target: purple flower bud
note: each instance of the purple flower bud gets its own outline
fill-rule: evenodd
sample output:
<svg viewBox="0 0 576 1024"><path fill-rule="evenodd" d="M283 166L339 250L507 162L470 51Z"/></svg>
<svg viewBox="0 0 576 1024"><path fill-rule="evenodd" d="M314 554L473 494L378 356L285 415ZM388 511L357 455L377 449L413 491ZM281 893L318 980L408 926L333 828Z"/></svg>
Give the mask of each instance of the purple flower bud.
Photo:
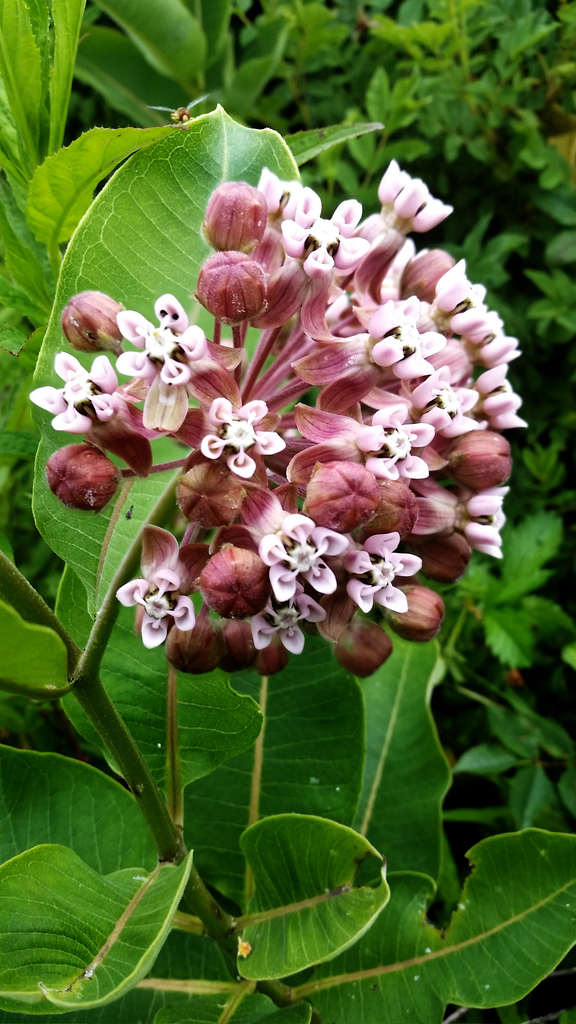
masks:
<svg viewBox="0 0 576 1024"><path fill-rule="evenodd" d="M429 588L416 584L403 587L408 603L408 611L401 613L388 612L386 616L390 626L396 634L408 640L422 642L432 639L439 631L444 615L444 605L440 596Z"/></svg>
<svg viewBox="0 0 576 1024"><path fill-rule="evenodd" d="M184 631L175 626L169 631L166 646L166 654L168 659L178 670L193 674L200 674L210 672L218 666L225 651L225 646L221 628L206 615L200 615L192 629Z"/></svg>
<svg viewBox="0 0 576 1024"><path fill-rule="evenodd" d="M209 461L200 456L202 460L191 466L179 481L177 489L177 501L184 515L190 520L206 528L229 525L237 518L246 495L246 491L240 478L229 470L223 463Z"/></svg>
<svg viewBox="0 0 576 1024"><path fill-rule="evenodd" d="M76 350L89 352L109 350L117 354L122 351L122 335L117 324L116 315L125 308L106 294L96 291L84 291L72 297L63 311L61 320L63 332L71 346Z"/></svg>
<svg viewBox="0 0 576 1024"><path fill-rule="evenodd" d="M248 622L241 620L229 620L224 623L223 633L226 651L220 662L220 667L225 671L232 672L245 669L253 665L257 653L254 645L251 628Z"/></svg>
<svg viewBox="0 0 576 1024"><path fill-rule="evenodd" d="M375 515L363 529L367 536L397 532L402 540L406 539L410 534L415 524L418 514L418 506L416 497L408 485L402 481L378 480L379 503Z"/></svg>
<svg viewBox="0 0 576 1024"><path fill-rule="evenodd" d="M212 194L207 206L203 228L206 237L210 245L217 250L235 250L244 253L251 253L263 237L268 217L268 206L266 198L262 192L244 182L227 182L218 187Z"/></svg>
<svg viewBox="0 0 576 1024"><path fill-rule="evenodd" d="M262 313L266 306L266 277L261 265L241 252L229 251L216 253L207 260L200 271L195 297L216 319L225 324L236 325L252 319Z"/></svg>
<svg viewBox="0 0 576 1024"><path fill-rule="evenodd" d="M392 643L389 637L377 623L366 620L354 619L343 631L335 647L335 655L340 665L348 671L361 678L372 675L392 653Z"/></svg>
<svg viewBox="0 0 576 1024"><path fill-rule="evenodd" d="M406 299L414 295L422 301L430 303L434 302L436 285L442 276L455 265L455 261L451 255L439 249L434 249L418 255L408 263L403 272L400 288L400 299Z"/></svg>
<svg viewBox="0 0 576 1024"><path fill-rule="evenodd" d="M445 583L451 583L460 579L464 574L471 556L471 549L464 537L457 532L450 536L437 538L433 537L417 544L416 549L422 560L422 572L432 580Z"/></svg>
<svg viewBox="0 0 576 1024"><path fill-rule="evenodd" d="M347 533L368 522L376 512L379 504L378 484L373 474L360 464L342 461L323 464L316 468L306 490L305 513L315 520L316 524L341 533Z"/></svg>
<svg viewBox="0 0 576 1024"><path fill-rule="evenodd" d="M289 659L289 653L277 635L273 635L270 643L263 649L258 651L254 666L257 672L263 676L270 676L276 674L281 671L287 666Z"/></svg>
<svg viewBox="0 0 576 1024"><path fill-rule="evenodd" d="M114 495L122 476L121 472L102 452L88 444L76 444L61 448L49 458L46 468L49 487L62 503L70 507L85 511L100 511Z"/></svg>
<svg viewBox="0 0 576 1024"><path fill-rule="evenodd" d="M230 545L217 552L210 560L200 575L200 589L208 606L225 618L243 618L262 611L268 601L271 591L268 568L258 554L254 551Z"/></svg>
<svg viewBox="0 0 576 1024"><path fill-rule="evenodd" d="M466 434L456 439L447 456L452 475L460 483L476 491L483 490L502 485L511 474L512 462L509 443L501 434L486 430L478 430Z"/></svg>

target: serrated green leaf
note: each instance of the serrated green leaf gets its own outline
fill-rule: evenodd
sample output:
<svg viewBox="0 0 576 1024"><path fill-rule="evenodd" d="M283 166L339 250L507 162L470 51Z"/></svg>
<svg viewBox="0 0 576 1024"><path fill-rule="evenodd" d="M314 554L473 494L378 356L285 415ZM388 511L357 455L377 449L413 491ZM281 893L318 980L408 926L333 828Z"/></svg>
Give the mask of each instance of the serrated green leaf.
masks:
<svg viewBox="0 0 576 1024"><path fill-rule="evenodd" d="M338 125L307 131L303 131L284 137L299 167L321 153L336 145L369 133L383 129L383 125L377 121L373 123L359 123L348 125Z"/></svg>
<svg viewBox="0 0 576 1024"><path fill-rule="evenodd" d="M19 286L32 292L35 298L35 305L44 312L44 320L48 318L52 304L52 294L47 286L45 270L36 256L21 240L12 227L3 203L0 200L0 235L4 248L4 260L6 268Z"/></svg>
<svg viewBox="0 0 576 1024"><path fill-rule="evenodd" d="M206 52L206 41L198 21L181 0L148 0L144 3L136 4L131 0L97 0L97 6L107 14L123 29L139 48L147 60L158 73L174 78L186 90L197 87L199 73L203 68Z"/></svg>
<svg viewBox="0 0 576 1024"><path fill-rule="evenodd" d="M38 240L46 242L50 246L69 239L90 205L95 187L102 179L113 171L120 162L132 154L173 133L175 129L170 127L144 129L134 128L113 129L95 127L84 133L67 147L48 157L35 173L30 186L27 208L28 221Z"/></svg>
<svg viewBox="0 0 576 1024"><path fill-rule="evenodd" d="M505 558L503 562L502 579L494 603L501 604L514 601L520 596L536 589L544 583L550 574L541 568L556 554L562 539L562 520L557 515L547 512L540 512L526 519L515 527L507 527L505 535Z"/></svg>
<svg viewBox="0 0 576 1024"><path fill-rule="evenodd" d="M0 971L0 1002L4 1009L57 1012L71 1007L89 1008L111 1002L134 986L147 973L167 935L172 917L186 884L191 865L191 853L178 868L171 865L158 866L148 877L139 868L129 868L104 877L99 875L67 847L44 844L15 857L0 868L0 946L2 967Z"/></svg>
<svg viewBox="0 0 576 1024"><path fill-rule="evenodd" d="M246 954L238 953L238 971L243 977L251 979L276 978L291 974L332 957L358 939L370 926L388 901L389 891L385 876L385 867L381 863L381 880L376 889L369 886L354 887L353 883L359 864L371 855L381 862L381 857L368 841L348 828L325 819L305 815L288 814L268 817L253 825L243 833L240 843L254 875L255 891L246 916L240 920L243 941L250 946Z"/></svg>
<svg viewBox="0 0 576 1024"><path fill-rule="evenodd" d="M454 773L467 772L478 774L490 774L504 772L517 763L517 758L501 747L489 744L480 744L469 749L461 756L452 769Z"/></svg>
<svg viewBox="0 0 576 1024"><path fill-rule="evenodd" d="M504 664L514 668L529 667L533 662L534 637L530 630L531 623L529 617L519 609L497 608L484 614L483 621L486 637L486 641L491 650Z"/></svg>
<svg viewBox="0 0 576 1024"><path fill-rule="evenodd" d="M54 28L54 46L50 82L50 129L49 152L54 152L61 147L68 110L78 39L86 0L51 0L51 12Z"/></svg>
<svg viewBox="0 0 576 1024"><path fill-rule="evenodd" d="M203 877L244 907L251 893L252 879L239 845L240 834L259 817L286 812L326 816L347 825L352 823L361 786L364 757L364 712L361 691L356 680L337 665L321 640L308 638L305 653L291 659L287 668L264 682L254 673L237 673L232 678L234 687L257 697L265 714L263 727L255 749L222 765L211 777L195 782L185 792L185 835L195 850L195 862Z"/></svg>
<svg viewBox="0 0 576 1024"><path fill-rule="evenodd" d="M165 129L169 136L138 154L114 176L97 198L69 246L63 262L54 309L38 365L38 384L54 384L53 360L62 345L60 313L72 295L89 288L110 294L129 308L152 317L155 298L170 291L188 308L200 266L210 251L200 232L208 197L223 180L238 179L256 184L265 165L284 180L298 177L294 161L278 135L270 130L256 131L236 125L221 109L191 122L188 131ZM97 608L128 546L140 532L156 502L171 478L163 473L152 474L145 480L135 480L122 488L117 500L95 515L66 508L52 495L45 481L44 466L50 454L70 440L52 429L49 415L34 411L42 427L43 440L37 463L34 503L37 524L50 546L74 568L88 589L90 610ZM168 458L181 457L182 449L172 445ZM146 242L135 246L135 237Z"/></svg>
<svg viewBox="0 0 576 1024"><path fill-rule="evenodd" d="M488 718L491 731L509 749L521 758L530 759L535 758L538 752L539 736L537 726L530 717L513 711L507 708L492 706L488 708Z"/></svg>
<svg viewBox="0 0 576 1024"><path fill-rule="evenodd" d="M426 901L431 897L430 881L413 873L390 874L391 900L368 934L338 958L318 967L312 979L293 988L293 997L311 997L323 1020L343 1024L352 1019L359 1024L396 1024L399 1020L429 1024L441 1021L447 1003L472 1007L491 1007L518 1001L555 967L576 940L576 837L532 829L525 832L491 837L476 845L468 854L474 868L465 885L458 908L444 936L425 922Z"/></svg>
<svg viewBox="0 0 576 1024"><path fill-rule="evenodd" d="M176 109L184 100L181 87L172 80L154 70L131 41L122 33L114 29L98 25L90 27L79 43L74 76L100 93L112 107L129 117L135 124L145 127L167 124L170 120L170 113L150 109L149 104Z"/></svg>
<svg viewBox="0 0 576 1024"><path fill-rule="evenodd" d="M433 686L438 677L439 651L435 643L417 645L395 638L393 653L374 676L361 682L366 705L367 737L367 755L363 789L354 826L373 843L386 857L391 870L407 869L424 871L435 878L439 869L441 841L441 804L449 784L449 768L439 742L429 706Z"/></svg>
<svg viewBox="0 0 576 1024"><path fill-rule="evenodd" d="M52 700L60 697L69 690L66 647L60 637L48 627L27 622L9 605L0 600L0 689L37 699Z"/></svg>
<svg viewBox="0 0 576 1024"><path fill-rule="evenodd" d="M18 750L0 745L0 813L5 826L0 834L0 864L28 849L48 842L70 847L87 865L103 875L137 864L151 870L156 864L155 849L134 797L120 784L89 765L57 754Z"/></svg>
<svg viewBox="0 0 576 1024"><path fill-rule="evenodd" d="M542 811L556 804L554 787L541 766L531 765L520 769L513 778L510 789L510 805L518 828L523 829L532 826L537 820Z"/></svg>

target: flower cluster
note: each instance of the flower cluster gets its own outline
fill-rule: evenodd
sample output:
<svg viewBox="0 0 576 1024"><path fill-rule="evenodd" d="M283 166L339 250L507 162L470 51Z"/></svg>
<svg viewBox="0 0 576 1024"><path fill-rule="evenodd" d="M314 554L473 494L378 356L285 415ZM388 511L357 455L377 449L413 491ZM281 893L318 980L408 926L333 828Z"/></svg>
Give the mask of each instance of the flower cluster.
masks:
<svg viewBox="0 0 576 1024"><path fill-rule="evenodd" d="M468 280L465 265L440 250L417 250L408 233L422 233L439 224L452 210L392 161L379 186L380 211L364 220L357 200L343 201L328 219L317 194L295 181L286 183L264 168L257 189L245 183L225 183L211 195L202 230L214 250L191 285L196 300L215 317L212 339L193 323L176 297L163 294L154 305L157 325L94 291L74 296L63 315L63 331L74 349L115 352L116 366L99 354L88 369L69 353L59 353L54 367L65 386L37 388L31 400L53 415L53 428L86 437L74 459L74 480L68 483L62 449L47 466L50 486L68 505L98 511L112 496L121 473L103 453L122 457L130 472L143 476L165 467L153 465L151 440L171 434L184 449L176 498L189 525L181 545L165 529L145 528L142 576L117 591L120 602L137 607L139 630L147 648L167 641L168 658L184 671L205 671L219 664L231 670L254 664L263 674L280 670L289 655L303 651L305 632L317 631L334 645L340 663L362 675L373 671L392 651L383 625L405 637L426 641L438 631L444 610L439 596L418 581L417 573L447 583L463 574L473 549L500 558L503 499L511 466L509 446L500 431L526 425L517 413L521 402L507 379L508 364L519 355L517 340L506 336L501 318L487 307L485 288ZM251 360L245 358L247 327L261 332ZM190 598L197 592L197 615Z"/></svg>

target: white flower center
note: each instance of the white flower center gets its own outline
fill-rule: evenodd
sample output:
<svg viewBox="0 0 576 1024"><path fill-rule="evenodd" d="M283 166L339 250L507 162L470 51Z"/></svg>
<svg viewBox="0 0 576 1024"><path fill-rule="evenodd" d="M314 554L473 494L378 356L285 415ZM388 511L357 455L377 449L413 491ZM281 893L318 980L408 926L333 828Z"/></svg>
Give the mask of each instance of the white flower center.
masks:
<svg viewBox="0 0 576 1024"><path fill-rule="evenodd" d="M449 387L438 391L436 397L427 404L427 408L436 407L445 411L452 420L460 410L460 404L452 388Z"/></svg>
<svg viewBox="0 0 576 1024"><path fill-rule="evenodd" d="M395 569L393 565L388 559L377 556L371 555L370 559L372 563L372 569L370 574L373 586L383 587L392 583L395 577Z"/></svg>
<svg viewBox="0 0 576 1024"><path fill-rule="evenodd" d="M151 361L159 363L164 363L166 359L171 357L178 346L178 340L171 330L162 326L153 330L146 338L146 346L145 351Z"/></svg>
<svg viewBox="0 0 576 1024"><path fill-rule="evenodd" d="M403 461L411 452L411 435L400 429L386 428L383 432L385 437L385 441L378 453L379 456L385 458L393 458L397 461Z"/></svg>
<svg viewBox="0 0 576 1024"><path fill-rule="evenodd" d="M313 545L307 542L302 543L296 542L289 538L284 538L283 543L288 555L288 562L290 566L295 572L304 573L308 571L314 567L318 560L318 551Z"/></svg>
<svg viewBox="0 0 576 1024"><path fill-rule="evenodd" d="M246 420L240 419L235 419L225 425L221 434L222 439L225 440L227 445L238 450L245 450L255 444L257 440L256 433L251 423Z"/></svg>
<svg viewBox="0 0 576 1024"><path fill-rule="evenodd" d="M63 397L67 404L77 406L90 401L92 397L100 391L89 378L86 370L83 374L79 371L74 374L74 377L66 382L63 391Z"/></svg>
<svg viewBox="0 0 576 1024"><path fill-rule="evenodd" d="M161 597L157 591L149 591L142 602L146 612L151 618L157 619L161 619L170 614L174 608L175 602L171 592L166 592Z"/></svg>
<svg viewBox="0 0 576 1024"><path fill-rule="evenodd" d="M284 606L276 606L274 613L275 624L278 628L289 630L294 627L301 617L299 609L294 605L288 605Z"/></svg>
<svg viewBox="0 0 576 1024"><path fill-rule="evenodd" d="M315 221L311 228L308 236L305 242L305 252L309 253L320 247L325 247L331 256L334 256L338 250L340 242L340 237L335 226L331 221L320 218Z"/></svg>

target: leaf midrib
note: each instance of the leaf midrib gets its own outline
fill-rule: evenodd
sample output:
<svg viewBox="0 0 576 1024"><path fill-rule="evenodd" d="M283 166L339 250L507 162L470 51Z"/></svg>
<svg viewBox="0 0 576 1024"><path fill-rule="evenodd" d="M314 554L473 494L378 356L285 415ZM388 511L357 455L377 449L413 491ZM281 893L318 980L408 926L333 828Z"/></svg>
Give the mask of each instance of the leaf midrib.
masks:
<svg viewBox="0 0 576 1024"><path fill-rule="evenodd" d="M365 837L369 828L374 806L381 783L384 770L402 700L409 665L411 658L407 655L404 661L392 712L386 733L376 772L370 792L364 816L358 833Z"/></svg>

